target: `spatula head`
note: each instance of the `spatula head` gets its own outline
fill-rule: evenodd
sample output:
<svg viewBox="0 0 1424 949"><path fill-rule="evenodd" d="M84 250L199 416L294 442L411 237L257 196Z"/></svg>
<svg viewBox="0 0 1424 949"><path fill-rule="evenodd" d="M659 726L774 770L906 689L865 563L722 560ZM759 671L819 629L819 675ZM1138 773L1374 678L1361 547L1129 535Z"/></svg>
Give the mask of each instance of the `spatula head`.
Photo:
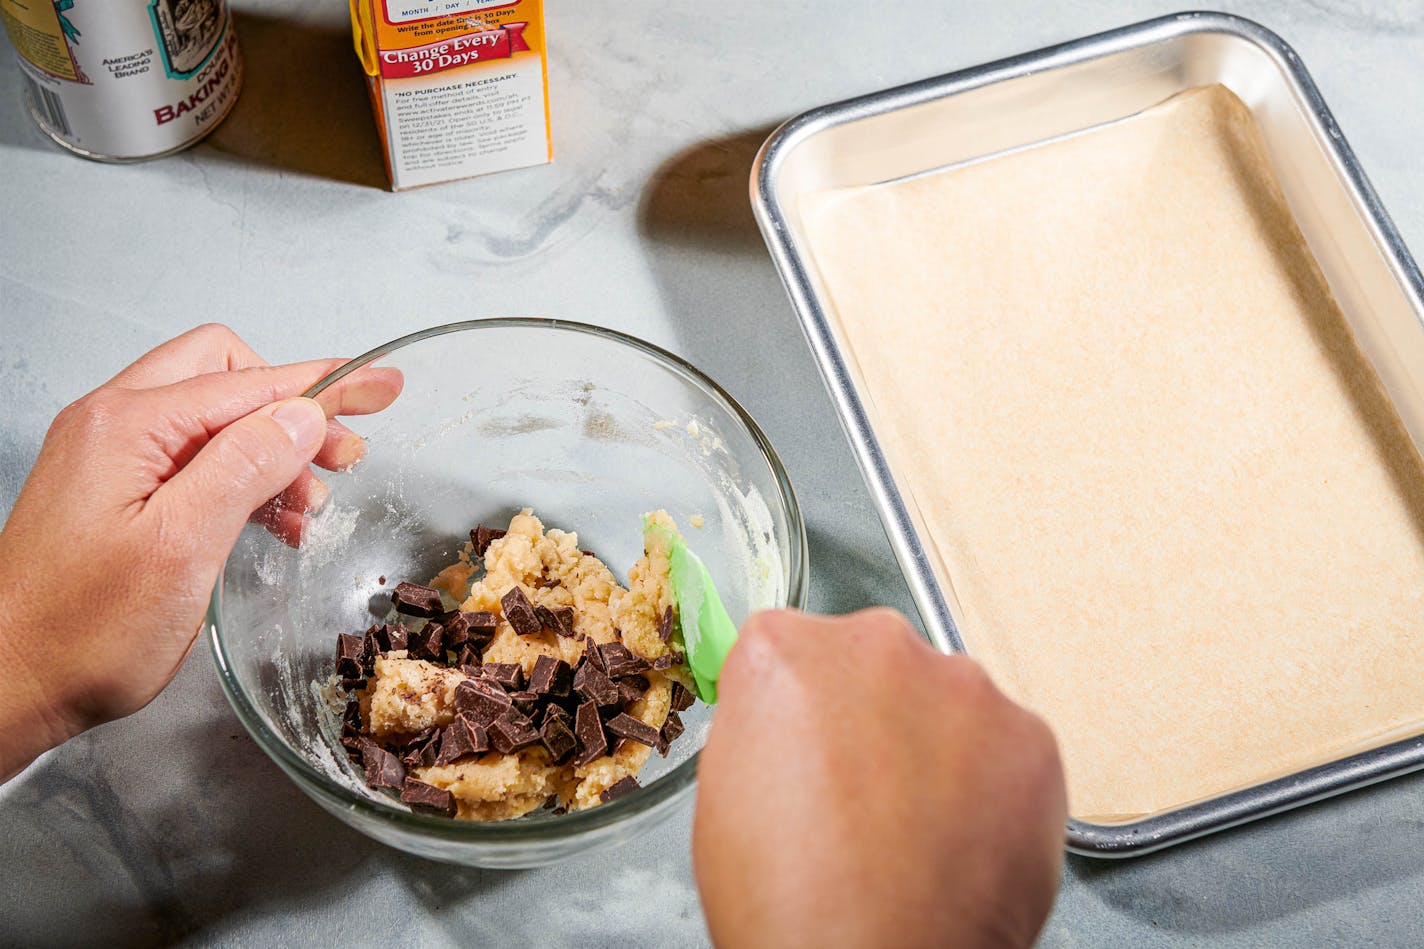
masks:
<svg viewBox="0 0 1424 949"><path fill-rule="evenodd" d="M670 579L688 663L698 698L710 704L716 701L718 681L723 664L738 636L738 629L723 605L708 569L676 531L645 518L645 538L655 535L669 550Z"/></svg>

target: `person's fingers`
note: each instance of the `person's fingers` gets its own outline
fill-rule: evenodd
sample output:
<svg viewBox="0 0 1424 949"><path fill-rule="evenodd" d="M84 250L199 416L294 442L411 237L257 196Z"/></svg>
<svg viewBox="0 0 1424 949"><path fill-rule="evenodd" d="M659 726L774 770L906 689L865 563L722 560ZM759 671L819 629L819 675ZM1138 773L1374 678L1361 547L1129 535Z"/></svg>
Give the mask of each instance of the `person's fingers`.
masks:
<svg viewBox="0 0 1424 949"><path fill-rule="evenodd" d="M222 324L212 323L197 327L157 347L123 370L104 385L109 387L147 389L172 385L200 375L270 366L233 331ZM314 462L319 466L332 470L350 467L364 455L364 440L338 421L329 423L327 439ZM330 411L332 407L341 409L342 387L333 385L334 397L325 398L331 416L356 412ZM309 386L303 386L295 391L283 392L282 397L298 394ZM198 450L199 444L191 446L189 454ZM331 366L341 365L341 360L333 360Z"/></svg>
<svg viewBox="0 0 1424 949"><path fill-rule="evenodd" d="M203 549L225 552L230 549L251 514L297 479L321 445L326 431L326 418L320 407L311 399L291 398L266 406L224 427L179 471L156 490L145 505L145 512L154 507L168 536L183 536L203 545Z"/></svg>
<svg viewBox="0 0 1424 949"><path fill-rule="evenodd" d="M272 367L257 367L230 372L210 373L144 392L158 406L168 424L154 434L179 468L223 427L269 403L298 395L344 361L332 359ZM389 405L400 392L404 381L398 369L367 367L345 378L322 394L325 408L345 414L366 414L379 411ZM328 449L322 461L328 467L345 467L361 457L351 442L360 438L343 426L337 432L324 428L323 442Z"/></svg>
<svg viewBox="0 0 1424 949"><path fill-rule="evenodd" d="M126 388L152 388L171 384L200 374L241 369L268 365L235 332L221 324L211 323L196 327L150 351L110 379L105 385Z"/></svg>
<svg viewBox="0 0 1424 949"><path fill-rule="evenodd" d="M252 514L251 519L289 546L296 547L300 545L306 521L306 516L321 509L330 494L326 486L311 470L305 470L286 488L275 497L265 503Z"/></svg>

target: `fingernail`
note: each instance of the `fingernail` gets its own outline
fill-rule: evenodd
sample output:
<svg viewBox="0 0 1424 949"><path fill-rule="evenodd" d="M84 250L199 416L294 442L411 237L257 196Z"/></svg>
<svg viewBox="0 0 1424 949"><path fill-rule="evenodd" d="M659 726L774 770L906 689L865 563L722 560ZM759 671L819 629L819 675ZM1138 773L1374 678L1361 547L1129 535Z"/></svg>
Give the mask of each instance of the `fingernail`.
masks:
<svg viewBox="0 0 1424 949"><path fill-rule="evenodd" d="M365 443L362 437L354 433L347 433L338 443L332 453L333 464L339 469L345 469L354 465L364 457L365 449Z"/></svg>
<svg viewBox="0 0 1424 949"><path fill-rule="evenodd" d="M325 484L318 479L311 482L305 508L306 513L313 513L319 511L324 505L329 496L329 490Z"/></svg>
<svg viewBox="0 0 1424 949"><path fill-rule="evenodd" d="M281 425L296 448L303 453L314 454L324 440L326 429L326 417L319 405L311 399L295 398L280 403L272 410L272 418Z"/></svg>

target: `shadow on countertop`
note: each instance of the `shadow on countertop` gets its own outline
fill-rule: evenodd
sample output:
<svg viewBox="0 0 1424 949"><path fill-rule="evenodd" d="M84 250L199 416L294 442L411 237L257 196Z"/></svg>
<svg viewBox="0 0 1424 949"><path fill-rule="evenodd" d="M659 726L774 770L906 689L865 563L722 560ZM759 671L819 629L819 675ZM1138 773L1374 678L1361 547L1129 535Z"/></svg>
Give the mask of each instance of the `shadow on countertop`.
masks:
<svg viewBox="0 0 1424 949"><path fill-rule="evenodd" d="M386 868L394 870L408 899L435 906L479 897L514 881L520 871L487 871L439 864L397 852L365 837L323 812L272 764L220 704L217 713L177 734L157 735L165 726L135 719L114 723L67 743L18 779L0 806L0 850L13 873L0 909L7 935L26 945L158 945L189 939L205 942L253 917L306 915L327 904L326 921L350 908L363 886Z"/></svg>
<svg viewBox="0 0 1424 949"><path fill-rule="evenodd" d="M264 14L236 12L235 27L245 63L244 88L231 114L207 140L207 148L229 157L290 172L382 189L387 185L380 142L366 90L365 77L354 52L350 30Z"/></svg>
<svg viewBox="0 0 1424 949"><path fill-rule="evenodd" d="M1416 805L1424 783L1423 774L1407 776L1140 858L1124 860L1103 860L1069 855L1065 868L1065 890L1079 884L1115 911L1163 931L1205 938L1246 930L1399 881L1424 878L1424 820Z"/></svg>

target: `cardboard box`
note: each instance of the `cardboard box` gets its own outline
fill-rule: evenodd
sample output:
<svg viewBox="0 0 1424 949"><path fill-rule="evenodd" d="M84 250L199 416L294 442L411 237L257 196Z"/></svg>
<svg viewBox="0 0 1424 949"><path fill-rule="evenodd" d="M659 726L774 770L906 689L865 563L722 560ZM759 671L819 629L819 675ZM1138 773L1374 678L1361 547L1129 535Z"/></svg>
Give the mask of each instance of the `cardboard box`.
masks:
<svg viewBox="0 0 1424 949"><path fill-rule="evenodd" d="M552 156L548 108L547 69L542 0L350 0L354 43L364 68L393 191L548 162Z"/></svg>

